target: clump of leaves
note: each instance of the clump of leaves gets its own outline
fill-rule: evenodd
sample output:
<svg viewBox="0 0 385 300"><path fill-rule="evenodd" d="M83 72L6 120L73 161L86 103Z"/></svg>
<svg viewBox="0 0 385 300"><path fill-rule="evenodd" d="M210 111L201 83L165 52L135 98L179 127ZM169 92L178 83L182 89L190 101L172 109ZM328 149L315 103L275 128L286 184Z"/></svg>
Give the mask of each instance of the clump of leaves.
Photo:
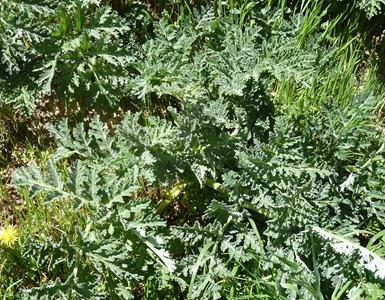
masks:
<svg viewBox="0 0 385 300"><path fill-rule="evenodd" d="M333 112L339 116L328 117L326 113L308 120L304 124L283 116L275 117L275 126L266 128L267 136L256 127L244 128L254 133L245 139L234 135L223 124L230 126L232 118L228 107L221 108L228 114L213 115L213 109L191 114L200 107L199 102L174 115L174 125L158 118L151 118L142 125L140 115L128 115L112 136L98 118L93 119L87 132L81 124L71 132L65 122L50 130L58 140L59 146L55 159L77 156L65 181L51 160L48 165L48 172L44 175L34 166L17 170L13 178L13 185L28 187L31 197L43 191L47 202L64 197L73 200L74 209L86 208L88 217L87 226L77 228L76 241L69 242L64 235L61 244L47 243L43 245L32 241L25 244L25 256L39 258L40 267L51 268L47 261L54 261L65 270L63 280L30 291L38 296L75 291L80 298L89 295L122 295L115 287L116 283L131 282L126 294L134 294L135 288L151 276L162 274L156 284L167 289L173 281L191 298L220 298L228 287L219 282L231 276L232 265L225 262L232 258L239 264L247 264L255 258L251 253L256 253L263 258L262 269L272 271L280 281L277 294L306 297L332 294L336 280L342 276L346 280L362 280L349 274L365 271L364 263L355 271L341 265L336 257L344 253L334 253L331 247L316 263L312 257L319 246L309 238L309 228L316 227L335 230L340 234L360 229L363 215L378 219L384 214L380 207L373 211L363 194L352 201L351 187L363 185L360 181L349 182L348 170L364 161L367 155L381 151L380 131L372 127L374 115L369 97L358 97L352 103L361 113L341 113L339 107ZM149 186L171 186L176 182L185 182L194 189L209 187L215 191L207 200L207 206L199 223L168 228L151 207L150 200L137 197L139 191ZM178 261L172 255L173 243L178 240L183 246L183 258ZM288 283L297 285L295 291L282 288ZM216 123L213 116L229 119L224 123ZM367 282L371 282L370 272L378 272L369 268ZM335 269L328 267L329 260L334 262ZM262 240L258 228L264 228ZM262 124L269 119L257 120ZM192 148L187 141L194 141ZM327 153L323 149L334 150Z"/></svg>
<svg viewBox="0 0 385 300"><path fill-rule="evenodd" d="M176 298L175 290L188 299L219 299L227 297L246 296L249 287L251 295L268 296L277 299L319 299L355 294L354 285L363 284L362 294L375 287L381 295L380 280L382 260L358 244L355 234L363 229L366 222L382 222L384 214L381 195L383 186L382 162L384 137L376 117L374 98L368 93L358 93L347 103L322 103L314 113L298 112L292 116L287 107L273 100L273 87L281 81L290 80L297 87L310 88L316 77L334 66L328 60L333 52L324 45L319 37L298 39L301 17L283 18L282 10L268 10L250 6L248 26L234 18L220 15L211 7L174 21L166 14L154 27L153 37L137 47L131 65L133 72L124 78L123 91L146 104L146 110L137 114L127 113L120 124L108 128L96 115L90 122L80 123L73 128L64 120L49 129L58 146L45 172L33 165L20 168L13 175L13 186L27 190L30 198L41 194L47 203L64 198L73 202L74 211L83 211L86 223L77 225L73 240L64 233L59 242L48 239L42 242L31 239L24 244L23 257L50 274L49 283L25 291L26 297L45 298L130 298L143 296L154 297L151 287L159 291L158 297ZM49 66L44 72L62 66L87 64L84 59L73 60L71 52L62 52L64 46L82 47L84 32L91 34L85 25L73 42L74 26L59 27L58 52L49 53ZM150 116L152 100L167 101L175 107L163 107L165 118ZM90 16L105 12L108 21L113 12L91 3L90 6L74 5L71 9L89 9ZM40 76L39 86L48 80L52 89L56 72L53 76ZM67 170L59 171L57 164L65 159L71 164ZM190 213L188 220L176 207L186 206ZM166 213L174 215L167 225L163 217ZM247 282L238 290L240 277ZM78 85L69 82L72 94ZM96 83L89 78L85 78L85 85ZM64 20L73 20L57 10ZM58 63L68 56L69 63ZM156 197L151 194L151 189L158 192ZM344 259L356 264L343 264ZM341 238L348 233L352 238Z"/></svg>
<svg viewBox="0 0 385 300"><path fill-rule="evenodd" d="M30 295L49 299L59 295L86 297L117 297L121 299L131 299L134 290L148 277L157 274L163 278L174 271L175 263L171 260L167 251L167 236L162 236L162 228L166 225L154 212L148 199L132 199L132 195L138 190L140 177L134 159L126 156L119 164L111 164L117 157L111 155L116 149L104 126L97 118L91 124L91 132L87 135L81 126L76 129L73 141L63 124L59 131L53 131L56 136L62 135L63 146L68 148L57 154L66 156L77 151L84 159L77 160L72 166L67 179L63 180L53 160L49 161L47 173L43 175L36 166L20 169L14 174L13 181L14 185L30 187L30 197L43 192L45 201L49 202L64 198L72 199L75 210L86 209L87 220L86 225L77 227L75 240L71 241L64 234L59 244L49 240L43 243L31 240L25 243L25 257L34 261L39 268L44 268L51 273L61 270L66 270L59 276L65 280L57 280L40 288L32 289ZM104 157L110 157L110 161L103 165L99 164ZM122 168L131 163L133 168ZM157 263L164 267L156 267ZM88 148L88 152L83 151Z"/></svg>
<svg viewBox="0 0 385 300"><path fill-rule="evenodd" d="M65 100L74 98L84 104L91 105L98 104L107 107L118 103L117 91L124 86L128 76L126 65L131 61L128 49L123 46L123 41L128 38L130 29L126 21L110 8L99 1L70 1L61 2L48 0L37 3L30 3L26 1L2 1L1 8L5 13L0 21L2 29L1 60L6 71L4 80L16 83L16 87L7 88L6 83L1 84L4 101L19 106L27 112L31 113L38 99L45 95L52 95ZM15 90L18 97L14 98Z"/></svg>

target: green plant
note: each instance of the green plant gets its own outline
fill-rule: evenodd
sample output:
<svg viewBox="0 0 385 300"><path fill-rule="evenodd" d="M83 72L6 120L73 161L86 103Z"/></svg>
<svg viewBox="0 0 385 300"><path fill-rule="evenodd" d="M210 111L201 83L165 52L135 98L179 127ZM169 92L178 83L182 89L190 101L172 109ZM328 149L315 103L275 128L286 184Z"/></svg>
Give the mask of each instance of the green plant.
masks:
<svg viewBox="0 0 385 300"><path fill-rule="evenodd" d="M21 270L28 270L28 280L18 283L17 277L11 277L6 284L18 286L3 293L27 299L179 299L250 299L261 298L284 299L331 299L383 297L383 237L385 208L383 204L384 168L384 137L378 109L383 101L376 92L382 90L372 74L376 69L374 59L367 68L358 64L366 58L361 39L355 36L356 24L349 25L346 35L339 35L339 27L350 16L351 10L330 21L330 11L321 10L327 1L287 3L283 1L217 1L213 4L172 2L113 2L120 15L101 2L69 1L68 11L52 2L43 2L52 10L39 12L54 20L43 29L51 32L41 43L57 47L49 49L29 46L43 55L39 62L32 57L28 65L40 75L20 83L30 90L43 90L72 104L82 104L87 96L100 105L107 97L123 110L134 104L138 112L126 111L122 118L88 111L86 106L77 107L85 117L83 122L75 122L67 111L67 118L47 127L56 145L54 153L42 164L31 163L13 172L12 183L25 201L24 214L19 223L23 237L7 263ZM125 5L149 9L149 14L135 14L135 19L124 19ZM122 80L110 88L105 87L111 77L121 76ZM147 24L142 34L132 27L137 21ZM88 76L94 67L102 81L101 89L96 76ZM39 222L48 225L38 234L34 228ZM118 31L111 30L120 19L124 23ZM110 25L105 32L99 27L103 20ZM122 61L114 61L122 53Z"/></svg>
<svg viewBox="0 0 385 300"><path fill-rule="evenodd" d="M122 157L121 163L111 164L117 157L109 156L111 160L103 165L100 164L102 157L115 151L108 133L97 118L91 124L91 133L87 136L80 125L74 133L74 142L62 123L60 131L53 131L56 136L62 135L63 147L69 147L57 154L67 156L77 150L79 155L83 154L85 161L77 160L69 172L67 180L63 181L53 161L49 161L46 175L41 174L36 166L20 170L15 173L13 182L19 186L29 186L30 198L43 191L45 201L49 202L63 198L72 199L75 210L86 209L86 219L83 224L79 224L72 241L64 234L58 243L49 240L44 243L32 240L25 242L24 256L33 261L38 268L48 268L47 272L57 272L57 269L65 268L66 280L53 282L40 288L33 289L30 294L39 297L50 297L62 295L84 297L96 296L129 298L142 280L157 272L168 275L154 265L153 260L157 260L171 273L174 269L174 264L163 247L166 241L161 238L161 229L166 224L154 214L147 199L127 200L139 187L137 169L123 169L130 161L130 157ZM91 144L98 149L88 148Z"/></svg>
<svg viewBox="0 0 385 300"><path fill-rule="evenodd" d="M385 3L385 1L381 0L375 0L365 1L361 0L360 2L359 0L358 7L363 10L364 10L368 17L371 18L376 15L379 15L382 10L383 6Z"/></svg>
<svg viewBox="0 0 385 300"><path fill-rule="evenodd" d="M36 2L21 1L16 4L12 1L2 1L1 8L6 12L2 17L0 25L3 29L1 48L2 62L6 71L5 76L13 82L7 86L5 82L1 85L5 103L13 103L29 112L33 111L33 107L40 98L53 95L67 101L72 98L89 105L96 104L107 107L116 104L120 99L116 98L116 90L125 85L128 75L124 76L131 59L128 49L123 48L123 40L129 37L129 27L126 22L115 13L109 6L103 5L99 2L73 1L60 2L47 0ZM14 94L15 88L19 96L15 98Z"/></svg>
<svg viewBox="0 0 385 300"><path fill-rule="evenodd" d="M65 122L51 130L59 143L56 159L77 155L79 159L74 162L65 182L58 172L53 161L49 162L47 175L42 175L36 167L23 168L14 173L13 184L28 187L31 196L44 191L46 202L64 197L72 199L75 209L86 208L87 222L76 231L76 241L71 245L64 236L60 245L46 243L47 251L38 250L35 242L28 243L26 255L40 256L42 263L51 257L73 257L67 263L65 274L68 281L33 289L32 293L51 295L74 288L81 297L87 292L95 294L101 287L95 283L103 281L103 295L113 295L118 292L102 274L109 272L113 282L136 278L136 284L160 270L150 268L145 274L136 274L139 269L113 270L126 263L118 259L127 256L117 250L127 243L137 245L128 256L147 264L151 262L148 250L175 275L161 280L176 280L189 298L219 298L227 288L219 282L231 279L232 265L225 261L233 259L240 264L246 264L254 257L248 252L260 254L266 262L264 268L278 268L279 290L288 284L295 284L296 288L278 292L278 294L310 296L332 294L333 279L342 276L326 267L334 257L330 250L322 262L311 260L307 253L317 251L316 244L312 250L302 246L310 238L307 234L309 226L319 226L344 230L358 227L361 220L354 217L372 214L373 218L381 219L382 210L373 211L367 207L365 197L356 197L355 203L351 201L350 185L361 187L360 180L350 183L340 176L366 159L365 153L381 152L377 131L371 128L372 108L370 98L357 97L345 113L335 112L341 119L324 114L300 126L296 125L288 126L290 120L276 117L268 139L260 132L248 141L234 137L223 128L222 136L212 137L209 145L206 141L204 119L213 117L209 109L191 117L199 119L200 129L196 131L186 124L194 124L193 120L184 121L197 107L191 106L182 113L174 115L177 127L156 118L149 118L144 125L140 125L140 115L127 115L114 136L110 135L97 118L91 122L89 131L85 132L82 125L77 126L71 135ZM203 229L198 222L193 226L180 226L164 231L165 241L179 239L185 246L187 255L177 265L151 238L166 224L148 210L150 200L141 200L139 191L154 186L170 184L176 180L190 183L195 188L210 186L210 177L220 181L203 216ZM115 264L108 264L101 258L108 257L106 253L96 259L94 251L109 248L117 256ZM259 234L250 233L250 226L267 226L264 234L267 245L260 241ZM238 154L232 164L218 143L222 139L226 140L222 145ZM207 146L203 153L195 152L200 142ZM146 229L147 236L141 236L135 224ZM95 282L83 291L82 282ZM196 146L183 145L189 140L197 142ZM289 274L296 274L301 271L301 275L290 280ZM321 287L320 276L325 276L326 282ZM84 253L88 259L82 260L79 253ZM349 268L344 279L349 280ZM76 269L79 273L79 277L73 277ZM124 217L135 218L128 222ZM358 115L352 107L362 112ZM172 243L165 247L172 250ZM308 257L302 261L298 256ZM355 106L356 100L362 106ZM134 285L128 292L133 293ZM227 161L225 166L219 161ZM217 147L208 148L210 144Z"/></svg>

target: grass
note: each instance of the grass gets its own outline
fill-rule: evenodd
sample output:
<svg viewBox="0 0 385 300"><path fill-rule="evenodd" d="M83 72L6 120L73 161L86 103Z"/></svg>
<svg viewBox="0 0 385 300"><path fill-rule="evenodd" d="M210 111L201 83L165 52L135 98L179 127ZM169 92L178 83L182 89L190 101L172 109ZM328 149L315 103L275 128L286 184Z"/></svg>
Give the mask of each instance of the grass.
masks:
<svg viewBox="0 0 385 300"><path fill-rule="evenodd" d="M328 7L323 6L322 1L300 1L296 9L304 14L298 33L298 43L303 46L306 40L315 36L321 40L330 47L330 51L319 59L328 61L319 70L310 87L299 87L292 79L282 80L276 84L272 93L277 101L282 104L295 114L316 114L322 106L334 103L347 108L355 93L369 91L378 99L376 105L380 116L385 104L383 79L379 69L378 59L379 37L369 40L370 32L363 31L359 23L352 20L357 12L352 9L348 9L336 16L327 12ZM322 27L322 35L317 34Z"/></svg>

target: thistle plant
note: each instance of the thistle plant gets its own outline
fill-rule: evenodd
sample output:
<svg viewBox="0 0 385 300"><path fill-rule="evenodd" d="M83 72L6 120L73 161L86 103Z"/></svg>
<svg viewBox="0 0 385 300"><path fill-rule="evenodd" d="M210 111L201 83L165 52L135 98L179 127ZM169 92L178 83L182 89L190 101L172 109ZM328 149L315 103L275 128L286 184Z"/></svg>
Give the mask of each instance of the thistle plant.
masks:
<svg viewBox="0 0 385 300"><path fill-rule="evenodd" d="M346 36L337 37L348 13L344 11L337 20L329 20L331 12L322 10L329 2L302 1L297 5L281 1L233 1L160 3L138 1L112 2L112 8L104 1L47 0L38 3L26 1L0 3L9 12L0 17L0 24L10 35L0 32L1 62L5 79L0 84L0 102L25 101L27 110L33 114L34 101L62 101L66 110L75 107L80 111L80 121L68 113L61 120L45 126L52 137L52 151L44 163L32 161L17 167L12 173L11 186L18 191L21 199L56 207L56 214L81 216L62 228L50 220L56 234L23 234L18 260L32 275L18 291L22 299L326 299L355 299L384 294L384 220L385 139L379 112L381 100L371 84L372 78L355 64L368 58L361 51L361 39L350 36L357 29L352 24ZM19 229L9 226L2 229L0 239L2 246L11 248L18 240ZM381 11L380 1L372 2L376 14ZM148 24L141 33L134 25ZM158 7L173 8L159 14ZM120 110L108 113L106 106Z"/></svg>

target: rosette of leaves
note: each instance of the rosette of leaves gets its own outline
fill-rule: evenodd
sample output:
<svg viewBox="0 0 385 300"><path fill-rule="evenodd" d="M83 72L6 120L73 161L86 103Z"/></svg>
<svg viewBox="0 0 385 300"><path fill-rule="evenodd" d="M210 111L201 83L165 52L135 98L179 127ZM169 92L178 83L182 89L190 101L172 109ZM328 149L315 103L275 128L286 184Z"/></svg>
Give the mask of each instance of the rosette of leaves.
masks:
<svg viewBox="0 0 385 300"><path fill-rule="evenodd" d="M129 28L128 23L107 5L103 4L99 1L56 1L52 0L42 1L7 1L1 2L1 8L8 11L2 17L0 23L6 34L1 34L2 42L2 61L6 68L8 79L18 83L19 90L26 89L32 95L54 95L67 100L73 98L86 104L99 105L107 107L116 104L124 95L117 95L127 83L127 65L132 61L127 48L123 46L123 41L129 38Z"/></svg>
<svg viewBox="0 0 385 300"><path fill-rule="evenodd" d="M183 103L187 101L205 97L215 100L220 98L242 97L252 81L259 84L266 79L279 81L292 79L299 86L310 86L316 71L324 66L330 52L322 47L317 39L311 41L305 40L300 46L296 36L300 29L295 14L287 20L282 20L280 10L254 10L248 15L249 25L245 27L233 22L231 16L218 16L213 8L209 6L201 11L197 9L192 10L191 17L180 17L174 22L166 12L159 21L154 23L154 37L143 44L138 50L136 59L133 65L136 71L129 84L130 93L142 100L150 103L156 97L161 98L176 99Z"/></svg>
<svg viewBox="0 0 385 300"><path fill-rule="evenodd" d="M30 239L24 245L24 257L33 261L37 268L42 269L52 275L51 281L44 285L25 291L29 298L43 299L62 298L67 299L71 297L109 299L131 299L141 288L141 284L151 277L158 278L157 283L165 289L171 288L168 283L175 269L175 264L168 251L168 236L164 232L165 222L156 215L150 200L142 197L134 197L141 187L140 179L145 175L138 167L138 161L127 147L116 156L118 149L116 145L117 141L110 137L107 130L96 117L90 125L90 130L87 134L82 126L78 126L72 135L63 122L59 129L51 129L56 138L61 137L62 144L57 153L56 159L77 155L78 159L74 161L66 176L57 169L54 159L50 161L45 172L33 165L18 169L13 176L13 182L15 186L27 188L30 197L43 194L44 201L51 202L60 199L67 199L73 202L75 210L83 210L85 221L84 225L77 225L74 239L70 239L64 234L59 241L48 240L43 242Z"/></svg>

